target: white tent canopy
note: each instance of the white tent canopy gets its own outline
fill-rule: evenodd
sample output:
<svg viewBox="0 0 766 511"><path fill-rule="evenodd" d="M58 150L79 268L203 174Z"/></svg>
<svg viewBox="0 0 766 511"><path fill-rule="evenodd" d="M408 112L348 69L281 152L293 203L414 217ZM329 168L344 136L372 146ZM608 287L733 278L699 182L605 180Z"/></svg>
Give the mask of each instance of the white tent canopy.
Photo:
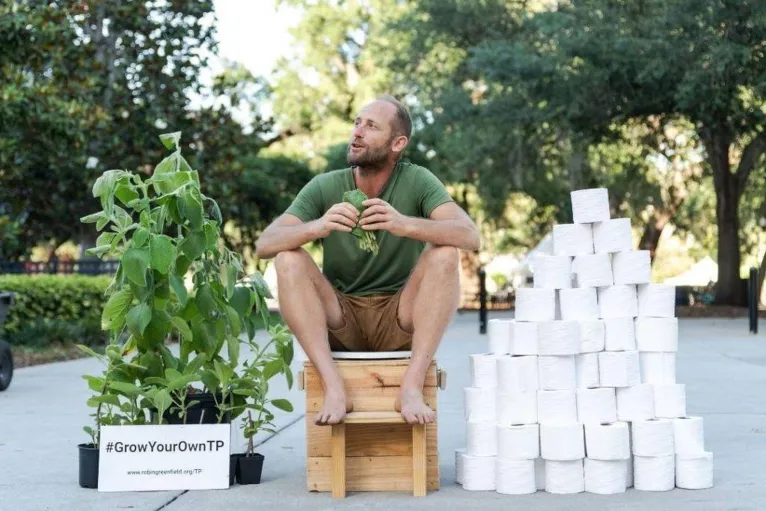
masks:
<svg viewBox="0 0 766 511"><path fill-rule="evenodd" d="M706 286L711 282L717 282L718 270L718 265L710 257L706 257L696 263L689 269L676 276L665 279L664 283L677 286L687 286L702 287Z"/></svg>

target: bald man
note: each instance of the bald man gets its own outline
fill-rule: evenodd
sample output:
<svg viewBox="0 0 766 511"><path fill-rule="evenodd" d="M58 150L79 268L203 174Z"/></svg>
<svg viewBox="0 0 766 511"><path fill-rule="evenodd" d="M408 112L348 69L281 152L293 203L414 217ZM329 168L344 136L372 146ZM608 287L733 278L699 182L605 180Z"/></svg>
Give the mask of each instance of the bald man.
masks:
<svg viewBox="0 0 766 511"><path fill-rule="evenodd" d="M434 422L434 412L424 403L423 388L426 373L459 300L458 249L477 250L481 244L478 229L470 218L451 198L441 182L428 169L400 160L411 136L412 124L408 110L397 100L386 95L363 107L355 120L347 154L348 168L318 174L301 190L290 207L263 232L255 248L259 258L275 258L280 309L283 318L322 377L325 389L325 403L314 419L316 424L339 424L353 407L330 352L335 351L388 351L411 350L412 354L395 406L409 424ZM375 233L380 251L375 255L360 248L350 230L358 223L361 228ZM342 201L343 193L358 188L368 196L363 214L359 215L355 207ZM323 271L319 270L302 245L321 238L323 247Z"/></svg>

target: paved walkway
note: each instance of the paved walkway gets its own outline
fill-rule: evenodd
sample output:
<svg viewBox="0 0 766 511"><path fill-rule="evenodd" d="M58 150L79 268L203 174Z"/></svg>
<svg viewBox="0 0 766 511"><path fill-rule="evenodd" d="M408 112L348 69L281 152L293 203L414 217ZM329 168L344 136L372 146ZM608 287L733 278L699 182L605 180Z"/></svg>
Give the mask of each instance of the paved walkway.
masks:
<svg viewBox="0 0 766 511"><path fill-rule="evenodd" d="M308 493L305 489L305 431L302 392L275 385L272 391L296 404L296 412L278 414L279 434L263 438L258 450L266 456L262 484L217 491L124 493L110 494L78 488L77 479L77 444L87 440L82 428L88 421L88 410L84 404L88 389L79 375L99 369L94 360L80 360L18 370L10 389L0 394L0 511L73 510L111 510L116 509L186 511L249 509L307 510L318 509L472 509L587 510L602 509L641 510L761 510L766 508L766 408L763 395L766 390L766 335L748 336L746 320L682 320L680 350L678 356L678 381L687 384L688 413L704 417L707 448L715 453L716 487L709 490L653 493L630 490L624 494L609 496L586 494L559 496L541 492L526 496L506 496L491 492L466 492L454 483L454 448L464 447L465 437L462 414L462 388L468 384L468 354L484 351L487 339L479 335L475 312L456 316L437 355L437 361L448 373L448 389L439 393L439 438L442 489L423 499L392 493L352 493L343 501L333 500L329 494ZM242 445L237 428L233 433L236 445Z"/></svg>

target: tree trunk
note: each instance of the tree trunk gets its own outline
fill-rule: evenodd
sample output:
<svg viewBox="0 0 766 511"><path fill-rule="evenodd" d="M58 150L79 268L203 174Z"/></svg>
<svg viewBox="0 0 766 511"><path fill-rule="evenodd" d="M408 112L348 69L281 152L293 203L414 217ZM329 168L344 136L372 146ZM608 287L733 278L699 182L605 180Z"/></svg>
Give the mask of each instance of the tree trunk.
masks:
<svg viewBox="0 0 766 511"><path fill-rule="evenodd" d="M474 252L470 251L460 251L460 265L461 269L460 278L461 297L460 304L460 308L464 307L478 296L479 290L478 270L480 266L480 260L478 251Z"/></svg>
<svg viewBox="0 0 766 511"><path fill-rule="evenodd" d="M655 257L661 235L669 219L665 214L655 213L649 220L645 226L644 231L638 245L638 250L649 250L651 261L654 262Z"/></svg>
<svg viewBox="0 0 766 511"><path fill-rule="evenodd" d="M757 299L760 303L762 294L763 286L764 282L766 282L766 252L765 252L760 265L758 280L758 284Z"/></svg>

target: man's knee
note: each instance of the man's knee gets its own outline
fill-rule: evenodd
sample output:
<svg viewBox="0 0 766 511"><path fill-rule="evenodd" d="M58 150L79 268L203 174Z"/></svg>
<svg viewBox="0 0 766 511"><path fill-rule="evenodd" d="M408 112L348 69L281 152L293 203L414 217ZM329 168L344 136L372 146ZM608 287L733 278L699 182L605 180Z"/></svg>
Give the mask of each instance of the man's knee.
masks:
<svg viewBox="0 0 766 511"><path fill-rule="evenodd" d="M429 249L426 253L427 263L426 270L430 269L447 274L457 274L459 266L459 256L458 251L455 247L449 246L437 246Z"/></svg>
<svg viewBox="0 0 766 511"><path fill-rule="evenodd" d="M310 256L302 249L295 249L297 250L284 251L277 254L274 263L276 272L278 277L283 277L293 275L305 274L304 270L308 261L310 261Z"/></svg>

